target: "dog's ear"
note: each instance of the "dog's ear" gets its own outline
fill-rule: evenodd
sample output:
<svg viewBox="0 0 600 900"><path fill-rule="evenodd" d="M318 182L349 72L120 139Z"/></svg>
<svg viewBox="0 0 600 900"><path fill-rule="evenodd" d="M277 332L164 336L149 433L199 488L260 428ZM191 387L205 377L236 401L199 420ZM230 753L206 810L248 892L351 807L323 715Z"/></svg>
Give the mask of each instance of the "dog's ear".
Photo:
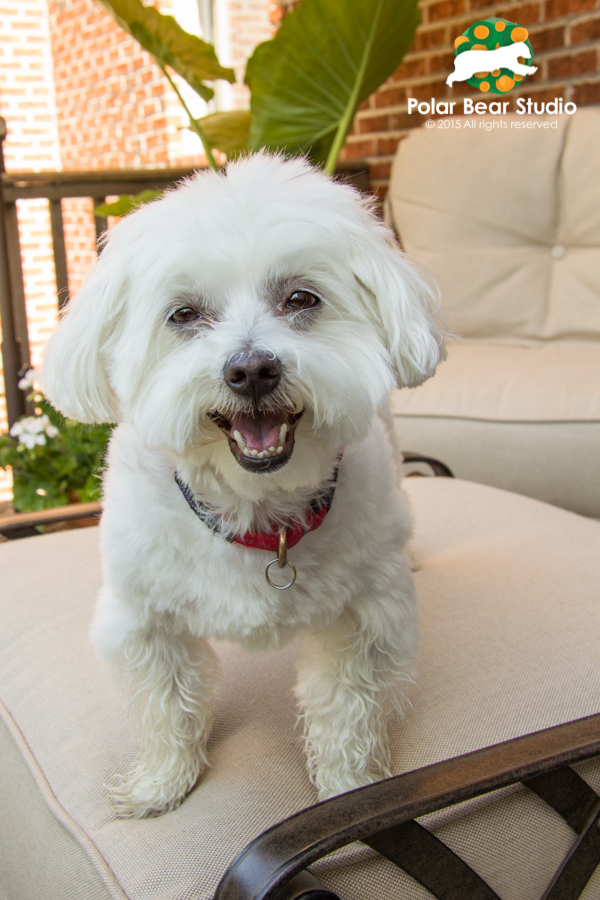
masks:
<svg viewBox="0 0 600 900"><path fill-rule="evenodd" d="M413 387L422 383L434 374L437 365L445 356L438 287L431 277L391 243L390 235L382 224L371 230L367 241L356 247L353 264L354 276L360 288L368 313L388 351L400 387Z"/></svg>
<svg viewBox="0 0 600 900"><path fill-rule="evenodd" d="M109 383L107 369L107 352L123 314L123 278L110 263L107 247L86 281L76 296L69 304L56 330L45 347L42 374L43 389L54 406L67 417L83 422L94 423L120 421L117 399Z"/></svg>

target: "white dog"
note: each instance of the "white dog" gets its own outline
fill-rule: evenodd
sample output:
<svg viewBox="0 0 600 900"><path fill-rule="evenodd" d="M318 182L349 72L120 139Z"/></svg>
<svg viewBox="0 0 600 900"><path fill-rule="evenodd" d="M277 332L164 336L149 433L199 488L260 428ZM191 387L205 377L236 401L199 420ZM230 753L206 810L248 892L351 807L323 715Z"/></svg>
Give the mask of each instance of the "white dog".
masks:
<svg viewBox="0 0 600 900"><path fill-rule="evenodd" d="M207 637L232 640L254 649L278 647L300 633L305 636L297 686L311 775L322 799L389 775L384 711L402 702L402 689L411 679L418 625L416 595L404 548L410 532L409 515L395 484L393 454L385 427L377 416L395 382L413 387L432 375L441 356L442 337L434 321L435 289L390 242L390 235L353 188L336 183L304 162L259 154L229 165L224 174L202 171L159 200L141 208L111 229L97 264L46 348L43 385L62 413L85 422L120 422L110 445L101 527L105 575L93 626L93 642L102 656L115 664L135 702L141 726L141 754L137 765L113 790L120 815L140 817L174 809L193 787L207 762L204 750L212 719L211 704L217 665Z"/></svg>
<svg viewBox="0 0 600 900"><path fill-rule="evenodd" d="M477 73L483 72L488 73L502 68L506 68L515 73L525 76L537 72L537 67L527 66L518 62L519 57L529 59L532 53L524 42L519 42L505 46L492 50L470 50L457 54L454 61L455 69L447 78L446 85L451 85L456 81L466 81Z"/></svg>

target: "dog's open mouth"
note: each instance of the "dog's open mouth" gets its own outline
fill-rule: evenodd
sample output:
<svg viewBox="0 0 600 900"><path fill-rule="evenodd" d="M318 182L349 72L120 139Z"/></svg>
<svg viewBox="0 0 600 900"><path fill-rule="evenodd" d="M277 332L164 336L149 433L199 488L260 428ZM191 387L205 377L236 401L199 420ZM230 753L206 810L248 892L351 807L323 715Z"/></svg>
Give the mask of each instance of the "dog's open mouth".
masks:
<svg viewBox="0 0 600 900"><path fill-rule="evenodd" d="M218 412L211 414L211 418L227 436L232 454L238 463L247 470L261 472L272 472L282 467L289 459L293 451L295 429L305 410L295 413L283 410L276 412L235 413L227 417Z"/></svg>

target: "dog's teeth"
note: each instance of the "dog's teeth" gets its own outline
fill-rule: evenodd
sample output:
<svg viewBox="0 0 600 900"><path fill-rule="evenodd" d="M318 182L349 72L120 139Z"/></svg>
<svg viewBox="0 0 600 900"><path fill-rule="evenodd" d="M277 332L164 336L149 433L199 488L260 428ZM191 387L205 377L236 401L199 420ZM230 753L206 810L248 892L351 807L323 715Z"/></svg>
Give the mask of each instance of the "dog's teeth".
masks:
<svg viewBox="0 0 600 900"><path fill-rule="evenodd" d="M268 454L268 452L263 450L257 453L259 459L260 458L265 458Z"/></svg>
<svg viewBox="0 0 600 900"><path fill-rule="evenodd" d="M279 444L283 444L286 438L288 427L287 423L283 423L279 431L278 438Z"/></svg>
<svg viewBox="0 0 600 900"><path fill-rule="evenodd" d="M270 453L274 453L276 450L277 449L273 446L272 446L268 448L268 449Z"/></svg>
<svg viewBox="0 0 600 900"><path fill-rule="evenodd" d="M234 430L232 435L234 439L238 445L239 449L243 451L246 446L244 438L238 430Z"/></svg>
<svg viewBox="0 0 600 900"><path fill-rule="evenodd" d="M278 446L276 452L278 453L282 453L283 451L283 446Z"/></svg>
<svg viewBox="0 0 600 900"><path fill-rule="evenodd" d="M252 456L252 450L246 447L244 447L243 450L243 455L247 456Z"/></svg>
<svg viewBox="0 0 600 900"><path fill-rule="evenodd" d="M302 399L299 399L296 404L294 412L297 414L301 412L304 409L304 405Z"/></svg>
<svg viewBox="0 0 600 900"><path fill-rule="evenodd" d="M257 457L259 455L259 451L255 449L251 449L251 454L253 457Z"/></svg>

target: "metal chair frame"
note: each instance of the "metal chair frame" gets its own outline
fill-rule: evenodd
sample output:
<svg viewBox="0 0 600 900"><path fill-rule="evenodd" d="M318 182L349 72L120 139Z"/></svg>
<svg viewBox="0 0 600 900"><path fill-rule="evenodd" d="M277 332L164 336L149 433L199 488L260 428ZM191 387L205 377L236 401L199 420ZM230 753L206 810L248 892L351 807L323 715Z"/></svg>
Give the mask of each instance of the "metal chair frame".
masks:
<svg viewBox="0 0 600 900"><path fill-rule="evenodd" d="M570 765L600 755L600 713L521 737L381 781L305 809L263 833L245 848L224 874L213 900L341 900L306 870L308 866L337 849L355 841L362 841L407 872L440 900L501 900L496 893L458 856L415 819L430 813L520 782L535 793L564 818L575 834L573 844L539 900L577 900L600 861L600 798Z"/></svg>

